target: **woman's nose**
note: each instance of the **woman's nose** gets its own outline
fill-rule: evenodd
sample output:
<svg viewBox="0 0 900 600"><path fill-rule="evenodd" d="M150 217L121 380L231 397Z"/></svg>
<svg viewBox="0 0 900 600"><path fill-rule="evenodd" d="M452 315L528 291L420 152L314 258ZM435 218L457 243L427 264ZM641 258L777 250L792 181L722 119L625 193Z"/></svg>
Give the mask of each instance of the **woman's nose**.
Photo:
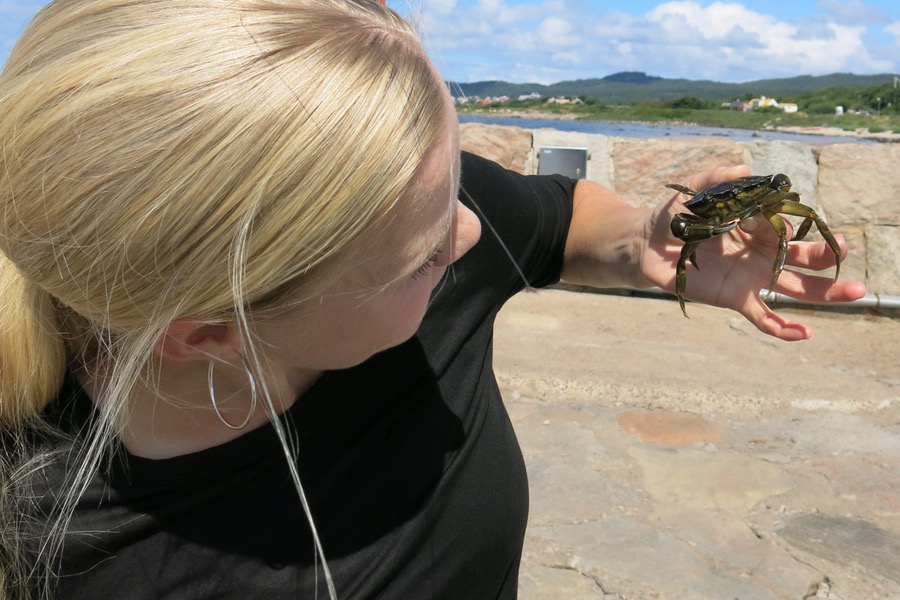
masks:
<svg viewBox="0 0 900 600"><path fill-rule="evenodd" d="M442 253L443 260L438 261L438 266L445 266L451 264L460 258L474 246L480 238L481 232L481 224L474 212L457 200L455 220L451 237L451 251Z"/></svg>

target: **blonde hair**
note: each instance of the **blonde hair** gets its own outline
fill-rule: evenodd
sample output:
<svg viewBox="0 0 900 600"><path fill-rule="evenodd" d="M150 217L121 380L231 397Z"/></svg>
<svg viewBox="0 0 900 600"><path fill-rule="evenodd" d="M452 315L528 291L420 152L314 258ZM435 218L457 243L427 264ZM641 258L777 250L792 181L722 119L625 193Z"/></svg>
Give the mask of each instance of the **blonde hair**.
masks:
<svg viewBox="0 0 900 600"><path fill-rule="evenodd" d="M98 404L102 413L90 455L95 457L114 436L129 392L145 373L154 343L169 323L186 316L247 323L247 313L276 308L287 299L309 291L365 233L383 225L443 127L446 94L409 24L372 0L56 0L39 12L15 47L0 78L0 418L0 428L8 432L34 421L58 392L66 369L103 366L112 374Z"/></svg>

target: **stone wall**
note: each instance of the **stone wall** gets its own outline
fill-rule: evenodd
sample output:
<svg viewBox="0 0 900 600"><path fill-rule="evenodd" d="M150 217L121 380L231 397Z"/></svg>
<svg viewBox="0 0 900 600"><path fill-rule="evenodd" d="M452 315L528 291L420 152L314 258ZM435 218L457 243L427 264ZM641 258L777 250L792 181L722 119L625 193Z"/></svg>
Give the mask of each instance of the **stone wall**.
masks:
<svg viewBox="0 0 900 600"><path fill-rule="evenodd" d="M828 223L831 230L845 235L851 253L841 267L841 276L865 281L870 293L900 297L900 144L844 144L822 145L766 140L737 142L724 138L624 138L547 129L530 130L516 127L468 123L461 125L461 144L463 148L491 159L517 172L529 174L537 171L537 150L547 146L586 147L589 153L587 177L612 189L635 205L652 206L666 199L669 192L663 184L682 182L695 173L721 165L748 164L756 174L788 173L803 202L813 207ZM813 229L808 239L817 235Z"/></svg>

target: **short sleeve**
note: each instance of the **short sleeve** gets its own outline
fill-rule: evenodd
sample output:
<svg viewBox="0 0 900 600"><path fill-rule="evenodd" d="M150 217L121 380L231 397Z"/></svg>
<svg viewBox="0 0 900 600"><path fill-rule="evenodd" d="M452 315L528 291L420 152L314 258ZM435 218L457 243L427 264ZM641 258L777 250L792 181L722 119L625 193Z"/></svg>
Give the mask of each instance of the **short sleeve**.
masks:
<svg viewBox="0 0 900 600"><path fill-rule="evenodd" d="M560 175L544 176L524 176L508 170L486 159L464 152L462 156L462 177L460 200L478 215L482 223L482 234L478 256L493 261L494 276L502 279L507 273L510 277L510 296L527 287L541 288L558 282L562 270L566 240L573 209L573 197L576 181Z"/></svg>

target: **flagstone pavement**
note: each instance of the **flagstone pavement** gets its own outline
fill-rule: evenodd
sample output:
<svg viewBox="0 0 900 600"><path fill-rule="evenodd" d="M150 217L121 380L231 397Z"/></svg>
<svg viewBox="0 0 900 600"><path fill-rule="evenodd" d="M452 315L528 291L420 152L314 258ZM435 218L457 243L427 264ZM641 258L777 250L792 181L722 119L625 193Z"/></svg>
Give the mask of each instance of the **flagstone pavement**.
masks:
<svg viewBox="0 0 900 600"><path fill-rule="evenodd" d="M900 599L900 317L857 311L816 311L806 308L775 307L816 327L812 341L785 343L765 336L735 313L689 303L686 320L675 302L662 298L607 295L561 290L519 294L502 310L496 326L495 369L528 466L531 508L520 578L521 600L579 599L656 600L678 599L755 600L826 598L834 600Z"/></svg>

